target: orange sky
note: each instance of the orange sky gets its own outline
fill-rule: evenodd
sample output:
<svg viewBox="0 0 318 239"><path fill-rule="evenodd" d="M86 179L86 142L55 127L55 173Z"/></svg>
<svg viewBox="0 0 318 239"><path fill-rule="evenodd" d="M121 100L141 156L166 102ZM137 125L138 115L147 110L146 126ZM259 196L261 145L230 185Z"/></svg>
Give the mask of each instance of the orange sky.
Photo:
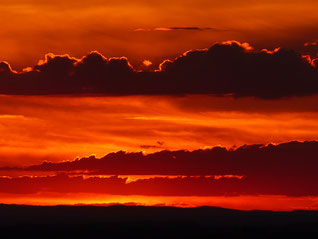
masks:
<svg viewBox="0 0 318 239"><path fill-rule="evenodd" d="M283 0L244 0L218 1L214 0L182 1L176 1L156 0L151 2L143 0L103 1L99 0L85 1L77 1L73 0L65 1L56 0L52 1L38 0L0 0L0 13L2 20L0 24L0 59L10 62L14 69L20 70L25 67L34 65L47 53L63 54L67 53L79 58L93 50L97 50L107 57L120 56L126 56L136 68L141 67L143 60L150 60L156 65L166 58L173 58L189 49L205 48L210 46L217 41L235 40L248 42L257 48L274 48L280 46L292 47L304 51L313 50L309 47L304 47L303 43L317 41L318 3L314 0L292 0L287 2ZM177 27L180 29L163 30L172 27ZM195 27L202 30L192 30L188 27Z"/></svg>
<svg viewBox="0 0 318 239"><path fill-rule="evenodd" d="M259 144L278 143L292 141L317 140L318 131L317 122L318 116L316 104L318 96L288 98L269 100L250 98L217 97L200 95L186 96L123 96L119 97L73 96L16 96L0 95L0 131L1 135L0 166L16 166L40 164L45 160L52 162L59 162L93 154L100 158L110 152L122 150L133 152L140 151L148 153L164 150L186 150L204 149L218 145L229 148L246 144ZM117 195L101 193L92 193L68 192L64 180L56 182L56 186L66 193L45 190L34 193L23 193L24 190L29 190L24 184L18 183L13 191L8 193L1 192L1 203L9 203L45 205L65 204L134 203L145 205L165 205L187 207L204 205L219 206L246 210L255 209L277 210L318 209L316 196L257 195L225 196L182 196L130 195ZM21 175L28 175L31 181L39 176L55 175L56 172L30 172L1 171L1 181L8 177L18 181ZM142 176L130 176L128 182L140 179L168 178L164 175L154 175ZM88 187L83 184L83 190Z"/></svg>
<svg viewBox="0 0 318 239"><path fill-rule="evenodd" d="M245 144L270 143L278 143L296 140L300 141L317 139L318 131L317 123L318 115L316 106L317 96L310 97L274 100L264 100L249 98L234 99L230 97L192 96L177 97L169 96L143 96L109 97L45 96L1 96L0 97L0 132L1 136L0 161L0 166L40 164L43 160L53 161L72 160L77 156L82 157L96 154L98 158L110 152L125 150L132 152L141 151L148 153L165 149L172 150L186 149L191 150L221 145L228 148Z"/></svg>
<svg viewBox="0 0 318 239"><path fill-rule="evenodd" d="M70 194L64 184L68 180L72 183L74 174L64 175L59 172L5 171L1 167L37 165L45 161L58 162L80 158L94 154L98 158L112 152L121 151L150 153L166 150L195 150L222 146L233 150L243 145L262 144L318 140L318 125L317 90L310 88L316 86L318 39L318 2L314 0L243 0L220 1L216 0L154 0L92 1L76 0L0 0L0 73L1 92L10 94L18 92L36 93L40 95L0 95L0 183L16 185L21 191L11 191L10 185L0 192L0 203L20 203L45 205L87 203L137 203L149 205L163 204L177 206L187 206L213 205L241 209L269 209L273 210L318 209L316 191L309 185L302 196L247 194L243 184L242 195L211 196L209 189L206 196L169 196L177 184L172 179L170 188L157 184L159 192L164 192L166 196L152 195L151 183L157 176L162 179L165 175L148 175L137 182L151 189L151 194L141 194L112 195L79 191ZM229 96L191 95L182 95L182 84L191 89L198 81L193 76L201 77L200 90L209 84L210 78L230 90L239 88L238 92L219 91ZM106 92L122 96L70 95L54 95L39 96L48 92L73 92L62 90L69 84L79 83L80 92L85 92L86 81L96 87L105 86ZM213 46L212 50L188 52L172 62L166 61L159 72L148 72L159 68L159 64L168 59L172 60L191 49L206 49ZM223 61L222 75L214 74L215 68L209 66L210 60ZM147 82L149 75L155 88L138 91L139 82ZM46 180L52 180L55 191L44 191L41 183ZM129 88L136 85L137 91L116 92L126 81ZM265 184L257 177L256 189L259 183L266 193L269 186L275 188L275 183ZM188 79L178 72L193 66L194 75L190 74ZM156 90L159 80L166 81L171 89ZM247 55L249 60L241 65L246 71L235 68L240 59L244 60ZM137 95L123 96L121 92L142 92L149 95ZM75 64L79 73L84 65L84 74L73 78ZM28 183L33 181L41 186L35 193ZM283 49L295 49L303 55L308 54L308 59ZM215 182L211 178L209 182L200 182L205 190ZM297 183L286 187L297 194L297 186L302 185ZM237 48L241 55L227 67L228 61L236 57ZM140 78L126 79L131 71ZM254 60L254 53L260 61L255 65L248 63ZM304 81L297 71L306 73L308 77ZM285 180L297 180L296 176L281 177ZM116 78L117 74L126 69L121 80ZM260 98L245 97L235 98L229 95L239 96L252 95ZM311 182L317 179L311 174L305 179ZM79 178L81 184L92 183L84 178ZM30 187L26 190L21 183L24 179ZM45 91L37 84L44 80ZM261 51L265 49L273 50L281 46L281 51ZM237 79L230 74L234 74L245 73ZM41 60L49 53L53 53L45 61ZM111 75L104 67L109 63ZM109 58L127 56L129 63L123 58ZM172 94L158 96L158 92ZM262 66L257 69L255 74L253 66ZM237 81L246 79L245 85ZM203 62L206 68L197 67ZM264 88L257 86L257 79ZM245 178L235 182L239 185ZM307 142L306 147L315 147ZM278 187L284 188L285 181ZM28 71L20 72L28 66ZM57 91L52 89L58 84ZM215 58L206 57L215 54ZM316 58L316 62L307 60ZM284 97L297 95L302 97ZM223 42L220 46L213 44Z"/></svg>

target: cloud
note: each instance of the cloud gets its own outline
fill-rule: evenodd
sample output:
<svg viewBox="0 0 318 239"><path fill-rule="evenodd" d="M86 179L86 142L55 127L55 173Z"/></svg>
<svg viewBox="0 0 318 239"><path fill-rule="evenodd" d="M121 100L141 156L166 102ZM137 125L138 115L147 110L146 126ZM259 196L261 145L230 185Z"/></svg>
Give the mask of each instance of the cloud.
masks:
<svg viewBox="0 0 318 239"><path fill-rule="evenodd" d="M142 152L130 153L119 151L115 153L111 153L101 158L97 158L93 156L83 158L59 163L53 163L45 162L40 165L34 165L22 169L32 171L76 171L80 170L85 171L91 171L98 175L102 174L131 175L197 175L236 175L263 174L262 171L269 171L277 170L277 172L284 168L289 171L298 171L300 166L307 172L318 166L318 164L314 159L318 153L318 141L311 141L299 142L298 141L274 145L247 145L239 147L236 149L228 149L221 147L216 147L209 149L203 149L192 151L185 151L181 150L177 151L162 151L150 154L143 154ZM274 168L272 164L277 164Z"/></svg>
<svg viewBox="0 0 318 239"><path fill-rule="evenodd" d="M214 44L210 49L189 51L173 60L165 60L156 72L142 71L136 71L125 57L115 58L106 58L99 53L95 51L80 59L73 58L67 55L59 55L49 54L34 67L23 72L17 73L13 71L7 63L2 62L0 66L0 94L34 94L38 95L55 94L81 94L86 93L110 95L132 95L141 94L145 95L164 94L174 95L191 94L231 95L238 97L250 96L261 98L277 98L291 96L313 95L318 93L318 70L316 66L316 59L310 59L291 50L279 49L272 51L263 50L259 51L254 50L249 44L232 41Z"/></svg>
<svg viewBox="0 0 318 239"><path fill-rule="evenodd" d="M150 29L138 28L133 31L136 31L168 31L176 31L181 30L198 31L216 31L220 29L208 27L157 27L155 28Z"/></svg>
<svg viewBox="0 0 318 239"><path fill-rule="evenodd" d="M169 29L174 30L196 30L200 31L209 30L217 30L216 28L206 27L169 27Z"/></svg>
<svg viewBox="0 0 318 239"><path fill-rule="evenodd" d="M65 174L58 174L53 176L33 177L26 176L15 178L6 178L0 177L0 183L1 187L0 191L4 193L10 193L27 194L41 192L61 192L65 193L78 192L96 192L111 191L116 192L121 186L125 184L126 180L125 178L119 178L115 176L106 178L99 178L95 177L86 179L80 176L75 177L71 177Z"/></svg>
<svg viewBox="0 0 318 239"><path fill-rule="evenodd" d="M155 142L158 144L156 145L141 145L140 148L145 149L153 148L156 149L164 149L163 144L164 146L164 142L160 141Z"/></svg>
<svg viewBox="0 0 318 239"><path fill-rule="evenodd" d="M85 178L81 176L70 176L66 174L56 174L58 175L51 176L31 177L27 176L16 178L0 178L0 193L28 194L42 192L69 193L100 193L118 195L136 195L169 196L208 196L231 195L237 195L235 191L240 190L238 186L247 184L245 181L237 178L228 178L216 179L213 177L178 177L174 178L162 177L156 177L144 179L139 179L132 182L127 182L127 178L123 178L115 176L107 177L93 177Z"/></svg>
<svg viewBox="0 0 318 239"><path fill-rule="evenodd" d="M162 149L163 147L156 145L141 145L140 148L145 149L152 149L150 148L157 149Z"/></svg>
<svg viewBox="0 0 318 239"><path fill-rule="evenodd" d="M45 162L40 165L35 165L24 168L11 168L11 170L23 170L30 173L35 172L65 172L69 174L102 175L183 175L184 177L146 179L140 179L129 184L130 193L144 194L146 189L147 195L154 195L156 190L163 195L184 195L188 195L192 192L196 195L224 195L237 193L242 194L274 194L294 196L318 195L318 191L314 184L318 179L317 171L318 167L317 157L318 153L318 141L300 142L295 141L276 145L247 145L234 149L228 149L221 147L191 151L163 151L146 155L141 152L137 153L127 153L122 151L111 153L100 159L94 156L58 163ZM217 175L239 175L243 177L222 177L218 179ZM10 186L8 179L0 179L6 181ZM10 168L2 168L2 170L10 170Z"/></svg>
<svg viewBox="0 0 318 239"><path fill-rule="evenodd" d="M247 176L239 177L223 177L219 178L214 176L179 176L175 177L159 176L155 176L143 179L138 179L129 183L128 177L109 176L107 177L94 176L90 177L74 176L70 174L61 173L53 176L27 176L11 178L9 177L0 177L0 193L25 194L30 194L47 192L54 193L93 193L113 195L136 195L159 196L228 196L251 195L280 195L297 197L306 196L318 196L318 191L315 184L317 177L308 179L303 177L297 177L293 178L285 174L278 178L276 174L269 173L268 177L264 177L265 173L260 177Z"/></svg>
<svg viewBox="0 0 318 239"><path fill-rule="evenodd" d="M13 71L10 66L9 63L5 62L0 62L0 74L8 74L13 73Z"/></svg>

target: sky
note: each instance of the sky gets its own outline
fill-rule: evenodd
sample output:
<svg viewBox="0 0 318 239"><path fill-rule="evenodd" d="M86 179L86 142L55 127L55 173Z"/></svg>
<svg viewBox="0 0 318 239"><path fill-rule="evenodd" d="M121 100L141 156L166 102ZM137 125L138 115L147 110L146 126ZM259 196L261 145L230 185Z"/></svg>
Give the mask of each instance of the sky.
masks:
<svg viewBox="0 0 318 239"><path fill-rule="evenodd" d="M134 0L130 1L93 1L0 0L1 27L0 40L0 176L0 203L11 203L41 205L72 204L104 204L123 203L149 205L165 205L185 207L209 205L248 210L253 209L283 210L304 209L318 209L318 192L315 188L318 147L318 28L318 1L308 0L275 1L233 0L224 2L215 0L155 1Z"/></svg>
<svg viewBox="0 0 318 239"><path fill-rule="evenodd" d="M311 51L314 55L313 46L305 47L304 43L317 41L317 1L311 0L292 0L287 2L282 0L234 0L228 1L206 0L167 1L163 0L146 1L142 0L122 1L108 1L94 0L90 1L30 0L0 0L0 7L2 19L1 24L0 51L1 59L9 62L17 70L36 65L47 53L66 54L79 58L93 50L97 50L107 57L128 57L134 66L138 68L142 67L143 60L151 60L156 66L165 59L172 59L190 49L200 49L210 47L213 43L231 40L249 43L257 48L267 48L286 47L304 51Z"/></svg>

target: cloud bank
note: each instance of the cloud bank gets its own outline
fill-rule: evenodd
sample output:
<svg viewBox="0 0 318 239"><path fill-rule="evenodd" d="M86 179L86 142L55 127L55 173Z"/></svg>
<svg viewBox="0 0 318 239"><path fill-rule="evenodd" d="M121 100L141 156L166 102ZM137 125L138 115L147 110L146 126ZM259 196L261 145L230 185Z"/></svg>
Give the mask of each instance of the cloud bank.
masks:
<svg viewBox="0 0 318 239"><path fill-rule="evenodd" d="M190 151L163 151L146 155L142 153L127 153L123 152L111 153L102 158L98 159L93 156L60 163L51 163L45 162L40 165L35 165L24 168L4 168L0 170L22 170L26 172L55 172L57 176L33 177L19 177L15 178L5 177L0 178L0 192L10 193L32 193L41 191L68 192L89 192L113 194L128 195L134 194L139 195L184 196L252 195L275 195L298 196L318 196L318 190L315 183L318 179L317 171L318 167L317 157L318 153L318 141L300 142L296 141L277 145L247 145L234 149L227 149L220 147L215 147L211 149ZM105 175L154 175L149 178L141 178L135 181L127 182L127 177L110 177ZM167 175L176 175L176 177L168 177ZM155 175L163 175L159 177Z"/></svg>
<svg viewBox="0 0 318 239"><path fill-rule="evenodd" d="M120 95L158 95L165 94L172 95L195 94L231 95L238 97L250 96L261 98L275 98L318 94L318 77L317 60L305 57L291 50L279 49L272 51L263 50L257 51L247 44L233 41L214 44L210 49L189 51L173 60L166 60L159 65L159 70L152 72L134 70L127 58L106 58L96 51L92 52L80 60L66 55L47 54L44 60L39 62L35 67L25 69L22 73L13 71L8 63L0 62L0 94L40 95L57 94L87 94Z"/></svg>

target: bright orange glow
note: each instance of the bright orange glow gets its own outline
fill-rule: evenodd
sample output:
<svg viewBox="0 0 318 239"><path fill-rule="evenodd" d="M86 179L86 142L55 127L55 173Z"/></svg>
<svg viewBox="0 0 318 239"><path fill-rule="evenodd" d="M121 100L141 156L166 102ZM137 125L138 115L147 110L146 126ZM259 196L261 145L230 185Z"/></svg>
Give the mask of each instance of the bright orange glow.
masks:
<svg viewBox="0 0 318 239"><path fill-rule="evenodd" d="M61 194L55 193L41 193L30 195L20 195L4 194L0 194L1 199L1 203L12 204L45 205L77 205L82 204L99 205L126 204L131 205L166 206L189 207L195 207L204 205L209 206L218 206L228 208L243 210L252 210L257 209L261 210L288 211L300 209L318 210L318 197L289 197L277 195L261 196L247 196L225 197L218 196L216 197L199 197L195 196L189 197L180 197L140 196L135 195L127 196L93 194L79 194L65 193Z"/></svg>
<svg viewBox="0 0 318 239"><path fill-rule="evenodd" d="M143 63L146 67L148 67L152 65L152 62L148 60L144 60Z"/></svg>

